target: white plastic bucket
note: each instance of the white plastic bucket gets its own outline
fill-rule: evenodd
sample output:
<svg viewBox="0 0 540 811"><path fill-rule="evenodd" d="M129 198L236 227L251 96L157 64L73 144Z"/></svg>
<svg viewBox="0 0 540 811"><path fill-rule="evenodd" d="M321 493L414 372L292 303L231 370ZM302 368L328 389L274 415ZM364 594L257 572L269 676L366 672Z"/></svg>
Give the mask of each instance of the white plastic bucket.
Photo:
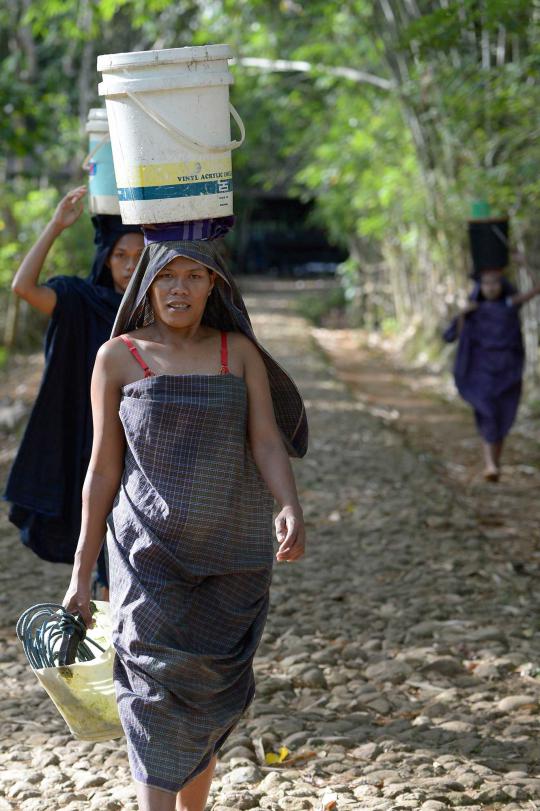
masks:
<svg viewBox="0 0 540 811"><path fill-rule="evenodd" d="M230 216L233 212L231 151L242 144L245 134L241 119L229 102L229 86L233 81L227 65L231 54L228 45L213 45L98 56L97 66L104 76L98 92L106 101L121 212L123 223L135 224L176 222ZM231 141L230 114L235 118L241 133L240 141Z"/></svg>
<svg viewBox="0 0 540 811"><path fill-rule="evenodd" d="M89 138L89 152L83 163L83 168L89 172L89 209L92 214L102 214L119 215L120 213L111 144L106 110L102 108L90 108L86 128Z"/></svg>

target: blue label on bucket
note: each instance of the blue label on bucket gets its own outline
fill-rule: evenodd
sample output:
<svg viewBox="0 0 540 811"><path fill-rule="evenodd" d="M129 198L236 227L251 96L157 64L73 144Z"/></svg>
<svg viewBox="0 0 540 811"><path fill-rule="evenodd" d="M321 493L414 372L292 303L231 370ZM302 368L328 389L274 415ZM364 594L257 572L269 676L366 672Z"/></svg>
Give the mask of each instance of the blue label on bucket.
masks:
<svg viewBox="0 0 540 811"><path fill-rule="evenodd" d="M98 149L92 158L90 175L89 180L89 191L92 196L116 196L117 193L111 144L108 142ZM92 140L90 144L92 149Z"/></svg>
<svg viewBox="0 0 540 811"><path fill-rule="evenodd" d="M191 183L184 183L169 185L129 187L118 188L118 198L121 202L165 199L223 194L232 192L233 186L232 179L228 178L223 179Z"/></svg>

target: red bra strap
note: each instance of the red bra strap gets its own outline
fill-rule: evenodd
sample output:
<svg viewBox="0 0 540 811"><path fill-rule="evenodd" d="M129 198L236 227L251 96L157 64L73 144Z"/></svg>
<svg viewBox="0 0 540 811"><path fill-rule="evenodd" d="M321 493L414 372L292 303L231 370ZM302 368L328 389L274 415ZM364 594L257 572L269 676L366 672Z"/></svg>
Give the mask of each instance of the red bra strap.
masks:
<svg viewBox="0 0 540 811"><path fill-rule="evenodd" d="M230 372L228 365L228 349L227 332L221 332L221 367L220 374L229 374Z"/></svg>
<svg viewBox="0 0 540 811"><path fill-rule="evenodd" d="M144 377L150 377L154 375L154 374L142 358L140 354L137 349L127 335L120 335L119 337L126 345L136 361L140 365L144 371Z"/></svg>

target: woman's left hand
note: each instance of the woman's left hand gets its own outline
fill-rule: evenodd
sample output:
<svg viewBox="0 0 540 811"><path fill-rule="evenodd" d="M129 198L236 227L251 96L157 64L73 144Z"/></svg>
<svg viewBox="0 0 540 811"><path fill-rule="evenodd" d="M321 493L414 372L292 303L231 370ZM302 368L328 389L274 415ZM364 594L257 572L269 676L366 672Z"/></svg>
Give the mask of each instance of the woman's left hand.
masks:
<svg viewBox="0 0 540 811"><path fill-rule="evenodd" d="M58 233L73 225L78 220L82 213L84 208L83 199L87 192L86 186L81 186L71 190L65 195L58 205L53 216L51 223Z"/></svg>
<svg viewBox="0 0 540 811"><path fill-rule="evenodd" d="M275 520L276 536L279 544L279 548L276 557L278 562L286 561L291 562L299 559L304 555L305 549L305 529L302 512L300 507L285 506L280 512Z"/></svg>

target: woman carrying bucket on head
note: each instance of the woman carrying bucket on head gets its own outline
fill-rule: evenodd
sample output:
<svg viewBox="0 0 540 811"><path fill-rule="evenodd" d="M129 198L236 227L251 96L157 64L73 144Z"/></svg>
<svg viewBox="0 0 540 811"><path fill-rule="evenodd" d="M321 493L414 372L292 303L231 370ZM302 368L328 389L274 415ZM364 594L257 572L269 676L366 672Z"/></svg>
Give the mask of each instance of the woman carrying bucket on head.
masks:
<svg viewBox="0 0 540 811"><path fill-rule="evenodd" d="M111 340L99 351L92 383L94 446L84 489L83 521L73 576L63 604L89 622L90 577L107 524L116 691L141 811L204 811L218 751L254 697L253 659L265 625L272 569L272 495L280 508L275 523L278 561L296 561L303 555L305 539L302 514L287 453L302 457L307 448L307 426L303 402L293 382L255 339L241 295L221 260L215 241L170 242L148 244L122 303Z"/></svg>
<svg viewBox="0 0 540 811"><path fill-rule="evenodd" d="M466 305L445 331L444 338L448 343L459 340L454 369L456 386L461 397L472 406L477 429L482 441L485 468L483 475L486 481L496 482L500 479L502 454L505 440L516 418L521 396L525 356L519 314L521 306L540 294L540 284L526 293L519 293L504 276L502 267L482 270Z"/></svg>
<svg viewBox="0 0 540 811"><path fill-rule="evenodd" d="M456 386L461 397L472 406L477 430L481 437L485 465L483 474L486 481L495 482L499 481L504 443L516 417L521 397L525 355L520 322L520 307L540 294L540 285L536 285L528 292L519 293L503 274L509 260L508 239L508 220L495 218L470 220L469 233L474 269L475 284L466 306L452 321L442 336L448 343L458 341L454 370Z"/></svg>
<svg viewBox="0 0 540 811"><path fill-rule="evenodd" d="M22 542L43 559L55 562L72 563L80 529L81 509L81 491L92 444L92 427L90 401L90 381L97 349L108 339L122 296L143 249L143 238L139 226L123 226L119 217L103 215L94 217L96 252L90 276L86 279L73 276L58 276L40 285L39 276L49 251L60 234L81 216L86 188L80 187L68 193L59 204L53 217L18 269L12 284L13 291L37 310L51 317L44 344L46 364L39 392L7 482L5 497L11 503L9 518L20 530ZM101 556L98 569L98 583L106 587L105 561Z"/></svg>

